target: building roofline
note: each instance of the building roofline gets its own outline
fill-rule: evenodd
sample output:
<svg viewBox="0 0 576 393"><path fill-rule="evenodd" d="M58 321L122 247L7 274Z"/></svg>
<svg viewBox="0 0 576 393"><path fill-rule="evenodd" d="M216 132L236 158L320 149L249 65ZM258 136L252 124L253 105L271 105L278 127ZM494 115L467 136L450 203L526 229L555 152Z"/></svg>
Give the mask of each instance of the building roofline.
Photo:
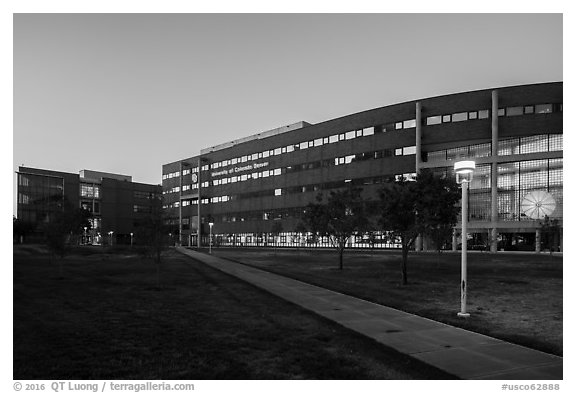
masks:
<svg viewBox="0 0 576 393"><path fill-rule="evenodd" d="M181 159L164 165L168 165L200 157L206 154L234 147L246 142L262 139L288 132L311 126L315 126L343 119L365 113L386 108L390 108L423 101L439 99L447 97L474 93L489 92L495 90L499 90L546 85L554 85L563 84L563 81L553 81L549 82L543 82L527 84L511 85L473 90L467 90L458 92L420 98L401 102L369 109L326 120L316 123L310 123L302 121L267 131L251 135L228 142L200 150L200 154ZM300 124L303 126L288 128Z"/></svg>

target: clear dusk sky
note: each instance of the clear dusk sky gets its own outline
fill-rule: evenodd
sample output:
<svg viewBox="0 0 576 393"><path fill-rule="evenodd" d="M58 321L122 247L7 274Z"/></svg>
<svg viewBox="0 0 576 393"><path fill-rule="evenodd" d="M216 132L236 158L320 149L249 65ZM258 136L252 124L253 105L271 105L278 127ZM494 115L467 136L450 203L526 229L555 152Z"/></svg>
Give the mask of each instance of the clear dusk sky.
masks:
<svg viewBox="0 0 576 393"><path fill-rule="evenodd" d="M563 80L563 14L15 14L13 18L13 54L14 98L13 159L14 171L20 165L72 172L89 169L132 175L136 182L161 183L161 165L194 155L204 148L302 120L315 123L373 108L420 98L493 87Z"/></svg>

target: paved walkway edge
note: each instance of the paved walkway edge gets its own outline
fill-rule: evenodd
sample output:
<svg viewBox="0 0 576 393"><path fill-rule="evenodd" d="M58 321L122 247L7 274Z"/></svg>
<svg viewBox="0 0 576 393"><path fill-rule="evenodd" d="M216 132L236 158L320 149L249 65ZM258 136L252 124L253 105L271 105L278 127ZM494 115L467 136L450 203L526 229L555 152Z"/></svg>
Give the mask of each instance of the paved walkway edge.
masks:
<svg viewBox="0 0 576 393"><path fill-rule="evenodd" d="M282 276L239 263L176 246L177 251L223 272L229 274L357 332L373 339L382 344L463 379L530 380L561 380L563 376L563 358L507 342L428 319Z"/></svg>

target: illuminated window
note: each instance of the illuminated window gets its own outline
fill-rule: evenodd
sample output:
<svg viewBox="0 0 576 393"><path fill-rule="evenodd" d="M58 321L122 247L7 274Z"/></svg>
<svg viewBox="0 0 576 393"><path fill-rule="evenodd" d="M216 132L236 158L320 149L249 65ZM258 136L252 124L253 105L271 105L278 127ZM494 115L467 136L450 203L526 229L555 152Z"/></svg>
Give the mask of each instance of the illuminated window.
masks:
<svg viewBox="0 0 576 393"><path fill-rule="evenodd" d="M442 121L442 117L440 116L430 116L432 117L427 117L426 121L426 125L433 125L440 124Z"/></svg>
<svg viewBox="0 0 576 393"><path fill-rule="evenodd" d="M462 112L460 113L454 113L452 116L452 122L456 122L467 121L468 119L468 113L466 112Z"/></svg>
<svg viewBox="0 0 576 393"><path fill-rule="evenodd" d="M279 196L282 195L282 189L275 189L274 194L275 196Z"/></svg>
<svg viewBox="0 0 576 393"><path fill-rule="evenodd" d="M538 114L551 113L552 111L552 104L541 104L535 106L535 112Z"/></svg>
<svg viewBox="0 0 576 393"><path fill-rule="evenodd" d="M403 122L403 127L404 129L411 128L415 128L416 126L416 121L415 119L411 119Z"/></svg>
<svg viewBox="0 0 576 393"><path fill-rule="evenodd" d="M484 119L489 118L489 110L480 110L479 112L478 110L478 115L479 119Z"/></svg>
<svg viewBox="0 0 576 393"><path fill-rule="evenodd" d="M408 146L403 148L403 155L411 155L416 154L416 146Z"/></svg>
<svg viewBox="0 0 576 393"><path fill-rule="evenodd" d="M374 127L367 127L369 128L364 128L363 131L362 135L365 136L373 135L374 133Z"/></svg>

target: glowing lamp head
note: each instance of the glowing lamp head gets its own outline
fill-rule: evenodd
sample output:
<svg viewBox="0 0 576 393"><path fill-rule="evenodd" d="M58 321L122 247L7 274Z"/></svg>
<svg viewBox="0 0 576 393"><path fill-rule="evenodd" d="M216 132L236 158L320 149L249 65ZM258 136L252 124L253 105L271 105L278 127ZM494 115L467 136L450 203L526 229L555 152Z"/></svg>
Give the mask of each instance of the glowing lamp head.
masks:
<svg viewBox="0 0 576 393"><path fill-rule="evenodd" d="M473 173L475 169L475 161L469 160L459 161L454 164L454 170L456 174L456 180L458 184L467 183L471 182L473 177Z"/></svg>

